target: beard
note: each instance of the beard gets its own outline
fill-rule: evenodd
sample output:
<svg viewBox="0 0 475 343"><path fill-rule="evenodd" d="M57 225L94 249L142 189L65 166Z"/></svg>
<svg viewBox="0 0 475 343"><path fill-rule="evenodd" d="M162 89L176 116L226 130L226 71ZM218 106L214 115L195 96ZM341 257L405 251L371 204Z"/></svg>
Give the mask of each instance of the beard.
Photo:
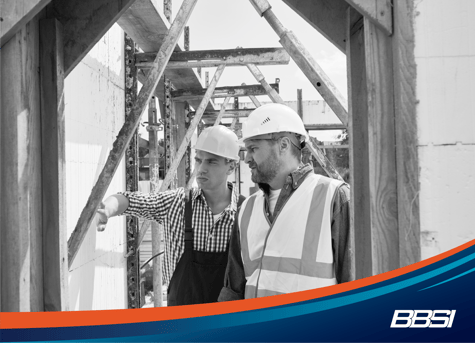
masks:
<svg viewBox="0 0 475 343"><path fill-rule="evenodd" d="M279 172L282 163L278 157L277 153L273 149L267 159L262 162L258 165L255 163L249 165L256 166L251 173L251 180L256 183L264 183L268 184L270 182L276 177Z"/></svg>

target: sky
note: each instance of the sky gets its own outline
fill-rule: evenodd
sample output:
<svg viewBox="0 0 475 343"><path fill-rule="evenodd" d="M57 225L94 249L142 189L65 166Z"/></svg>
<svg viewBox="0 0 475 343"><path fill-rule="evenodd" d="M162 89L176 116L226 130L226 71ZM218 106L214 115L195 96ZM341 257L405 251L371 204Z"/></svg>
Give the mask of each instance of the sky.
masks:
<svg viewBox="0 0 475 343"><path fill-rule="evenodd" d="M267 21L259 15L249 0L198 0L187 25L190 29L190 50L222 49L272 47L282 47L279 42L279 38ZM346 56L315 29L282 1L278 0L269 0L273 11L286 29L293 32L343 95L347 96ZM304 101L311 100L322 100L321 96L296 64L291 59L289 65L267 66L258 66L268 83L275 83L276 77L280 79L280 94L285 101L297 101L297 89L302 89L302 97ZM238 86L244 83L248 85L259 84L246 67L229 67L224 70L217 86ZM320 134L312 134L322 140L333 140L341 131L320 131ZM172 19L176 15L183 0L172 0ZM213 76L216 68L202 68L202 76L208 70L210 81ZM258 96L259 101L263 102L271 100L266 96ZM250 98L240 98L240 102L250 102ZM163 1L157 0L158 6L163 9ZM217 105L225 99L215 99Z"/></svg>

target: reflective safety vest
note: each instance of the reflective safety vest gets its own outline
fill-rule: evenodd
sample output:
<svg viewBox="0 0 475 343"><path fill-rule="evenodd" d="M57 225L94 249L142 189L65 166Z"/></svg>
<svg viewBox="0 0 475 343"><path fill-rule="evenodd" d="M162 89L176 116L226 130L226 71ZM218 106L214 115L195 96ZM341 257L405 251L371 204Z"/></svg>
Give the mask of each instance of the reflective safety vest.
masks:
<svg viewBox="0 0 475 343"><path fill-rule="evenodd" d="M240 230L241 252L246 280L245 299L281 294L312 289L336 284L331 236L332 200L337 189L343 182L314 174L310 174L291 196L271 226L265 213L265 199L264 194L261 190L246 199L242 205L238 220Z"/></svg>

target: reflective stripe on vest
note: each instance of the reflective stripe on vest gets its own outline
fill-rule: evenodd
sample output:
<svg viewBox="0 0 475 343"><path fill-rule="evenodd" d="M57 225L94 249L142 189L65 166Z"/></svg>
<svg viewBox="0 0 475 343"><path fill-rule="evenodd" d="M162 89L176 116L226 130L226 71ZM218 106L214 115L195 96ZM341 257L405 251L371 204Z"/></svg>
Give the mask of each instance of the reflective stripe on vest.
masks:
<svg viewBox="0 0 475 343"><path fill-rule="evenodd" d="M250 298L294 292L336 284L331 237L331 222L332 200L336 190L342 182L311 173L289 199L271 227L265 215L265 199L262 191L257 192L247 199L242 206L243 210L239 216L239 222L241 241L241 250L245 275L247 280L245 294L245 298Z"/></svg>

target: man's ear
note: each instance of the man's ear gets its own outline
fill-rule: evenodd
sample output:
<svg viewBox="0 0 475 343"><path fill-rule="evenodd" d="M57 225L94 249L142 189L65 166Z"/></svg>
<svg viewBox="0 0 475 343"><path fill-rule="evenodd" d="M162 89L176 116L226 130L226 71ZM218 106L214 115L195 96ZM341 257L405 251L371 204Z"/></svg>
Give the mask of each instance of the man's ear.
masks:
<svg viewBox="0 0 475 343"><path fill-rule="evenodd" d="M237 162L233 160L229 164L229 168L227 174L227 175L231 175L234 171L235 170L237 165L236 166Z"/></svg>
<svg viewBox="0 0 475 343"><path fill-rule="evenodd" d="M280 139L279 147L281 151L282 152L290 149L291 142L289 137L288 137L285 136Z"/></svg>

